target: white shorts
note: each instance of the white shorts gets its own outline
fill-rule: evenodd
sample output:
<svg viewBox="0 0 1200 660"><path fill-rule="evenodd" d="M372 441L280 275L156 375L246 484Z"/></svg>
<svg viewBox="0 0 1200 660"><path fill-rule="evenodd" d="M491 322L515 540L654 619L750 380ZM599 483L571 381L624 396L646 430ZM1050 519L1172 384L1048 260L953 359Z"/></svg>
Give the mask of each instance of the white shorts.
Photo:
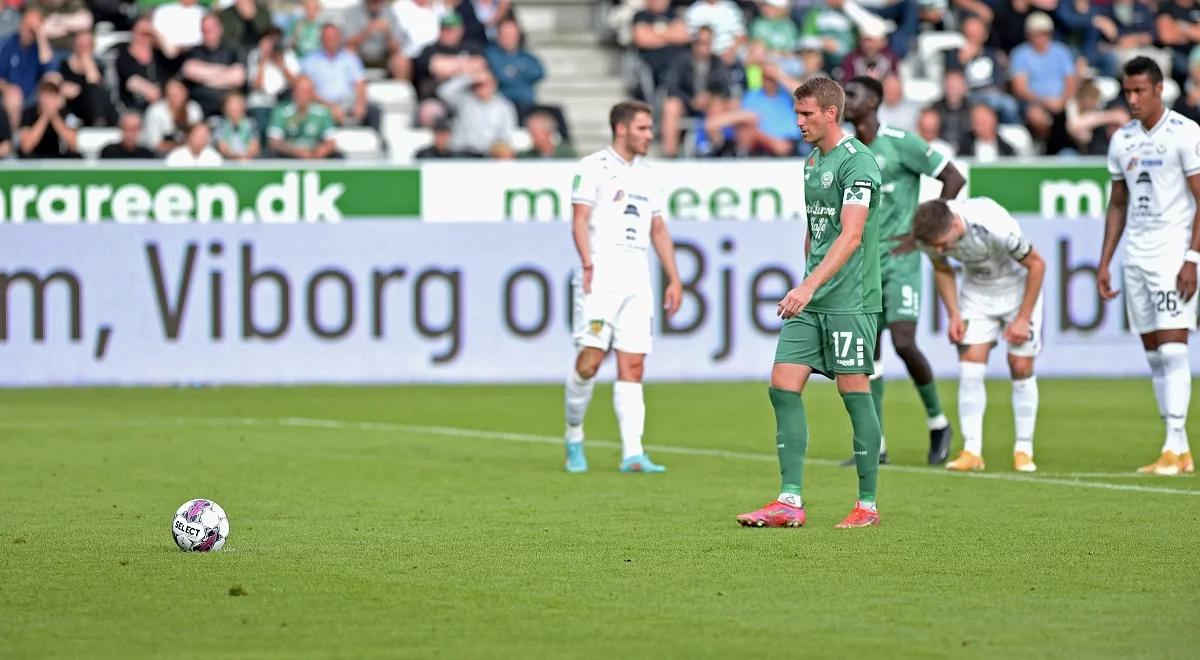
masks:
<svg viewBox="0 0 1200 660"><path fill-rule="evenodd" d="M967 300L963 300L961 313L966 326L963 345L995 344L1002 338L1004 329L1016 316L1019 310L1019 303L1001 314L982 310ZM1040 353L1042 338L1043 297L1039 295L1032 314L1030 324L1031 336L1024 344L1008 346L1008 354L1020 357L1035 357Z"/></svg>
<svg viewBox="0 0 1200 660"><path fill-rule="evenodd" d="M1181 261L1173 268L1160 266L1153 269L1127 263L1123 267L1123 289L1126 308L1131 328L1139 335L1159 330L1180 329L1195 330L1197 315L1197 296L1193 296L1190 301L1184 302L1176 291L1176 279L1183 262Z"/></svg>
<svg viewBox="0 0 1200 660"><path fill-rule="evenodd" d="M575 281L574 286L574 339L577 347L591 347L607 351L611 348L623 352L637 354L650 354L652 346L652 328L654 317L653 294L649 288L632 292L624 292L617 290L594 290L589 294L583 294L581 282Z"/></svg>

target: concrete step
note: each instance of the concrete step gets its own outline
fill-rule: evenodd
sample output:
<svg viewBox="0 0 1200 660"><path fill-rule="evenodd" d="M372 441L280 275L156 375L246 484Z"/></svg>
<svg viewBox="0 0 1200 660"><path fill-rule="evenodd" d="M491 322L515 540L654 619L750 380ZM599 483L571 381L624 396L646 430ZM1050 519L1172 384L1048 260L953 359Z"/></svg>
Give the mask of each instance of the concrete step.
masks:
<svg viewBox="0 0 1200 660"><path fill-rule="evenodd" d="M552 96L564 99L610 99L614 102L625 95L620 79L614 75L610 77L577 77L558 79L549 78L539 86L539 92L544 96Z"/></svg>
<svg viewBox="0 0 1200 660"><path fill-rule="evenodd" d="M516 9L518 17L524 30L530 35L542 35L560 32L592 32L598 23L598 9L590 2L565 2L558 0L552 3L524 2L519 3Z"/></svg>
<svg viewBox="0 0 1200 660"><path fill-rule="evenodd" d="M597 51L594 46L590 48L544 46L536 47L535 51L542 61L547 71L547 79L612 77L619 75L620 69L619 58L602 51Z"/></svg>

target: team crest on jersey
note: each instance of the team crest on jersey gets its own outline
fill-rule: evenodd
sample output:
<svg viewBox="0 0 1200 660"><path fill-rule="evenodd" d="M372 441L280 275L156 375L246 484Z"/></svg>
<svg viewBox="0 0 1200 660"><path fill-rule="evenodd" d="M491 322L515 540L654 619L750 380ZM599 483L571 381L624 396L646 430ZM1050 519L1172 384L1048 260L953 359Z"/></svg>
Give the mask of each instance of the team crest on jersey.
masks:
<svg viewBox="0 0 1200 660"><path fill-rule="evenodd" d="M590 321L589 326L590 333L595 336L599 336L606 322L602 319L594 319Z"/></svg>
<svg viewBox="0 0 1200 660"><path fill-rule="evenodd" d="M833 172L827 171L822 174L821 179L821 186L824 188L828 188L832 185L833 181Z"/></svg>
<svg viewBox="0 0 1200 660"><path fill-rule="evenodd" d="M1164 145L1159 144L1156 148L1156 153L1162 155L1166 153L1167 153L1167 147Z"/></svg>

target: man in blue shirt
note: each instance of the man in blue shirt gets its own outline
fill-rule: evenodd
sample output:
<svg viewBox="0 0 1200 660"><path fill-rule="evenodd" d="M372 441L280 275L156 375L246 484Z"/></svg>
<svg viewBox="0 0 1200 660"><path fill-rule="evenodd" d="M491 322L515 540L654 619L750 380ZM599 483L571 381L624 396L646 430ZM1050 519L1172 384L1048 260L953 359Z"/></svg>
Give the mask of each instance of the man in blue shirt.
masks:
<svg viewBox="0 0 1200 660"><path fill-rule="evenodd" d="M499 92L512 102L522 116L531 111L536 102L535 86L544 76L544 68L536 56L521 47L521 35L519 26L514 19L506 19L498 26L496 43L486 49L486 58L499 86Z"/></svg>
<svg viewBox="0 0 1200 660"><path fill-rule="evenodd" d="M40 78L52 68L53 51L42 28L43 16L41 11L27 5L22 14L20 26L17 33L0 42L0 88L3 94L4 107L10 121L19 122L24 108L32 106L36 99L36 89ZM15 133L18 125L13 123L9 129Z"/></svg>
<svg viewBox="0 0 1200 660"><path fill-rule="evenodd" d="M321 34L321 49L311 53L301 61L301 70L313 81L318 101L328 107L337 123L344 126L365 125L378 130L380 125L380 113L377 107L368 103L366 93L366 82L363 64L357 55L344 47L340 27L328 22L323 26Z"/></svg>
<svg viewBox="0 0 1200 660"><path fill-rule="evenodd" d="M1013 50L1011 64L1012 88L1034 137L1046 143L1046 154L1055 154L1068 144L1065 126L1065 106L1074 94L1077 86L1073 55L1067 47L1051 38L1054 27L1052 19L1044 12L1034 12L1025 21L1027 41Z"/></svg>
<svg viewBox="0 0 1200 660"><path fill-rule="evenodd" d="M747 92L742 99L742 109L753 113L757 118L757 129L750 131L750 141L741 143L742 148L753 154L763 154L778 157L797 156L797 145L801 138L795 119L792 95L788 90L794 89L799 84L782 73L776 64L769 63L763 66L763 78L761 88Z"/></svg>

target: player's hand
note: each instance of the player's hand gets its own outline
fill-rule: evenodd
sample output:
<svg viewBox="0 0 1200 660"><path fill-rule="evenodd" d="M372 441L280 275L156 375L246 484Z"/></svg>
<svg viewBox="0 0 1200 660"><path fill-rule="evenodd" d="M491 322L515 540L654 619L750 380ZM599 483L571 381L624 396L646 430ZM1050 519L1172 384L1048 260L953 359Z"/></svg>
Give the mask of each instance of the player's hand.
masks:
<svg viewBox="0 0 1200 660"><path fill-rule="evenodd" d="M668 317L672 316L677 312L681 305L683 290L682 284L678 281L674 281L669 283L664 292L664 309Z"/></svg>
<svg viewBox="0 0 1200 660"><path fill-rule="evenodd" d="M1197 264L1190 262L1185 262L1178 273L1176 281L1176 289L1182 298L1184 302L1190 301L1197 291Z"/></svg>
<svg viewBox="0 0 1200 660"><path fill-rule="evenodd" d="M1099 266L1097 274L1097 286L1100 297L1105 301L1109 301L1115 299L1119 293L1119 290L1113 289L1111 285L1111 274L1108 266Z"/></svg>
<svg viewBox="0 0 1200 660"><path fill-rule="evenodd" d="M801 285L790 290L787 294L778 304L777 315L783 319L788 319L797 315L810 303L814 293L802 283Z"/></svg>
<svg viewBox="0 0 1200 660"><path fill-rule="evenodd" d="M961 345L965 337L966 325L961 317L953 317L949 320L948 333L948 337L951 343L957 345Z"/></svg>
<svg viewBox="0 0 1200 660"><path fill-rule="evenodd" d="M1031 331L1029 319L1018 317L1008 324L1004 331L1004 338L1009 347L1026 343L1031 337Z"/></svg>
<svg viewBox="0 0 1200 660"><path fill-rule="evenodd" d="M592 281L594 270L594 265L590 264L582 266L582 278L583 290L585 294L590 294L592 290Z"/></svg>

